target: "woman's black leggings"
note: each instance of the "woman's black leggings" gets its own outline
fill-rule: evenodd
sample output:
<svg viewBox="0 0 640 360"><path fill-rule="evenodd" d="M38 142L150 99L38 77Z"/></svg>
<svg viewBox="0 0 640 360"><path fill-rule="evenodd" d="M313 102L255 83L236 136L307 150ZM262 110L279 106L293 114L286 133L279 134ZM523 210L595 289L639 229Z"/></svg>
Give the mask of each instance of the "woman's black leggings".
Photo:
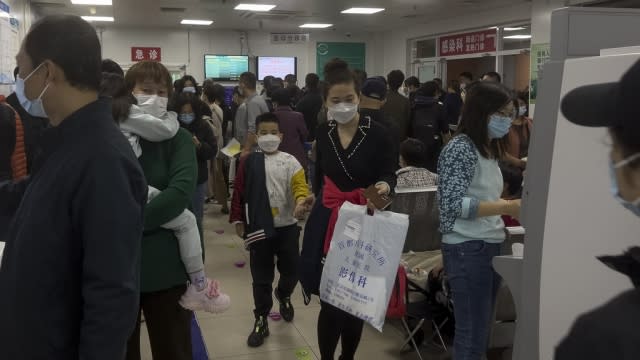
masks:
<svg viewBox="0 0 640 360"><path fill-rule="evenodd" d="M321 356L321 360L334 360L334 355L339 339L341 339L342 351L341 360L353 360L362 335L364 322L361 320L325 302L321 302L321 309L318 320L318 339Z"/></svg>

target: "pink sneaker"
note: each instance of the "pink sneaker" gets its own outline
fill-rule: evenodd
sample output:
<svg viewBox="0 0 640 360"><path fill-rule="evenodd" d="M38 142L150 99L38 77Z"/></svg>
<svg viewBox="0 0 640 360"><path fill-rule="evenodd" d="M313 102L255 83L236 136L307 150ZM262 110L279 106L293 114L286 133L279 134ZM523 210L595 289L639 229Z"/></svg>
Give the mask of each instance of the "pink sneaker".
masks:
<svg viewBox="0 0 640 360"><path fill-rule="evenodd" d="M219 292L219 283L215 280L207 279L207 286L202 291L198 291L194 285L190 284L187 290L180 300L180 305L186 309L194 311L204 311L212 313L221 313L227 310L230 306L230 297L226 294Z"/></svg>

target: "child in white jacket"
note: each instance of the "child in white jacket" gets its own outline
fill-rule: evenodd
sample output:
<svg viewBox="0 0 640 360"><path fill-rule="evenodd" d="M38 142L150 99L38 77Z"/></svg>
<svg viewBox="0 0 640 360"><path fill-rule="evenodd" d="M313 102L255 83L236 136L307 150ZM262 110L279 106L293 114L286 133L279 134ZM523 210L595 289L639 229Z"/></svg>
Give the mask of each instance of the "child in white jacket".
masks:
<svg viewBox="0 0 640 360"><path fill-rule="evenodd" d="M178 242L181 257L190 279L191 283L186 292L181 298L180 303L184 308L194 311L201 310L214 313L224 312L230 307L230 296L219 292L219 283L206 277L205 273L199 232L194 214L190 210L185 211L161 227L174 231ZM139 95L135 97L139 105L131 104L126 118L118 119L121 131L128 140L138 158L143 154L139 141L140 137L151 142L159 142L171 139L176 135L180 127L175 112L167 111L167 99L157 96ZM101 89L103 95L117 95L120 86L124 87L124 80L120 76L112 74L103 74ZM134 101L128 96L114 99L114 107L126 106L123 101ZM155 198L161 191L149 185L148 202Z"/></svg>

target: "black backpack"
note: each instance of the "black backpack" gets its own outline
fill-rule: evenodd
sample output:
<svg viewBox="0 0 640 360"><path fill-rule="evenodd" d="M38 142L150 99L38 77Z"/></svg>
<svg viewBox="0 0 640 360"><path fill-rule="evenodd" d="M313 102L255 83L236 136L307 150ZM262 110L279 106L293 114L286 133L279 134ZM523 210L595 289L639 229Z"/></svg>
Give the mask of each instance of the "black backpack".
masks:
<svg viewBox="0 0 640 360"><path fill-rule="evenodd" d="M426 161L424 165L430 172L437 172L437 161L443 145L441 122L445 115L444 106L438 102L434 102L430 104L421 104L417 101L412 111L411 122L411 131L410 136L423 142L426 147Z"/></svg>

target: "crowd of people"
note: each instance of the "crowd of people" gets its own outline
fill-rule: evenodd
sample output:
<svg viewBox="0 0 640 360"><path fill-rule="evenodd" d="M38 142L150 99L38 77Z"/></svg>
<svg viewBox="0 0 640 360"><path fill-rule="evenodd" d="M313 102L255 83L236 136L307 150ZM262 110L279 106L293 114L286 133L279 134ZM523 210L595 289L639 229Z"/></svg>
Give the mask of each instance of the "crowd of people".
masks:
<svg viewBox="0 0 640 360"><path fill-rule="evenodd" d="M221 218L227 214L250 254L255 321L246 343L251 347L261 346L269 335L268 318L275 294L283 320L293 321L295 313L290 297L299 282L307 302L318 293L323 261L328 252L339 208L346 202L376 207L362 195L372 185L380 195L392 195L395 189L437 185L442 239L443 266L450 284L455 316L454 359L482 359L487 349L491 317L500 280L491 264L505 238L505 224L518 224L520 198L533 122L528 116L528 96L507 89L496 72L485 73L478 82L466 71L445 87L439 78L424 83L397 70L373 78L336 58L325 65L323 76L306 74L302 90L293 74L283 79L266 76L260 94L255 74L243 72L228 104L224 86L207 79L201 85L189 74L174 82L162 63L147 61L136 63L125 73L113 60L102 60L100 45L93 27L76 16L48 16L36 23L26 37L17 56L16 92L0 102L0 240L7 241L0 274L0 351L9 358L89 359L140 359L140 322L144 313L154 359L191 359L191 311L224 312L232 302L218 281L207 276L204 264L204 202L218 202ZM340 340L342 360L354 359L365 323L361 319L322 301L318 321L318 341L322 360L333 359ZM219 151L235 138L243 145L241 153L232 159ZM622 149L614 168L625 168L638 157ZM281 277L273 290L276 267ZM617 132L615 138L626 141L623 133Z"/></svg>

